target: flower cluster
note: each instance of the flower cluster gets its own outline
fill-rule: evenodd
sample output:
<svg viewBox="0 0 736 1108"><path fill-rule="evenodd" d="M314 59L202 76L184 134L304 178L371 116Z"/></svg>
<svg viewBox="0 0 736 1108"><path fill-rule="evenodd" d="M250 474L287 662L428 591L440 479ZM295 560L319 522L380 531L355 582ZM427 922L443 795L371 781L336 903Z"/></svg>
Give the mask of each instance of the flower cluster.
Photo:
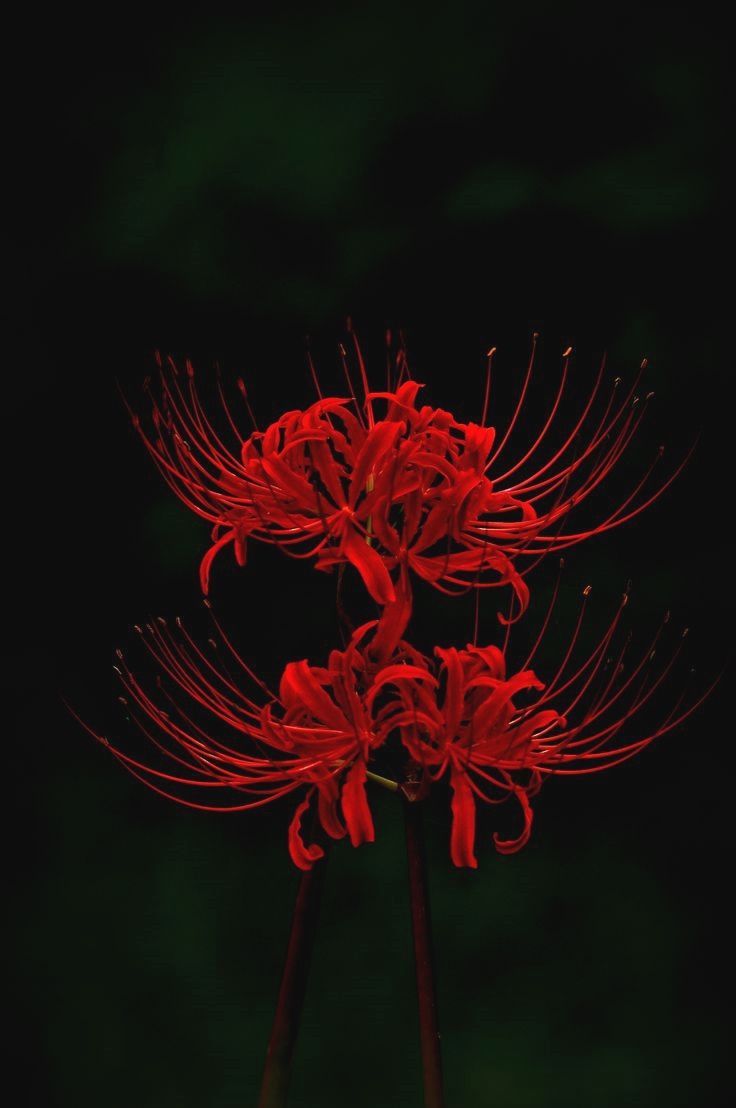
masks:
<svg viewBox="0 0 736 1108"><path fill-rule="evenodd" d="M649 493L645 490L652 466L614 509L579 531L564 531L566 517L592 495L619 461L641 423L646 404L635 394L639 379L618 402L619 378L600 412L595 409L603 378L602 366L587 402L548 458L536 457L552 434L568 378L569 350L565 356L560 386L539 435L514 463L501 467L500 460L519 421L534 365L534 347L514 415L502 436L485 423L459 422L447 411L418 403L423 386L410 379L385 392L370 392L359 352L366 397L362 406L354 396L323 398L303 410L288 411L264 430L243 435L220 386L220 398L231 442L227 445L201 401L190 362L182 375L173 361L161 362L158 393L152 396L152 421L147 429L137 416L134 422L161 473L180 499L213 526L212 543L200 566L202 590L207 594L212 561L220 550L232 544L238 564L245 564L248 539L272 542L294 557L313 558L320 570L347 563L354 565L371 597L381 606L394 600L396 576L403 568L448 593L473 587L511 585L522 612L530 599L525 577L531 564L550 551L560 550L631 519L656 498L677 474Z"/></svg>
<svg viewBox="0 0 736 1108"><path fill-rule="evenodd" d="M324 853L318 837L349 838L354 847L375 838L366 784L373 781L403 793L410 803L444 780L449 787L452 817L451 856L455 865L475 867L476 804L515 798L521 808L521 831L511 839L493 835L497 851L510 854L529 841L533 798L547 776L593 773L624 760L689 716L703 697L685 703L685 692L665 714L657 714L656 696L679 656L679 644L662 667L655 660L654 643L629 665L629 643L614 645L625 598L595 648L577 657L586 599L562 661L545 681L531 667L549 624L557 589L531 652L517 669L511 663L511 624L529 605L528 571L542 556L631 519L667 487L677 470L653 491L645 491L651 467L614 508L583 529L565 530L567 515L594 492L618 461L641 422L643 408L633 390L618 401L618 380L599 414L593 415L602 383L603 367L583 408L543 462L536 457L548 439L565 389L570 351L565 352L561 384L541 431L515 463L502 468L498 461L519 421L534 363L533 351L513 419L501 435L487 422L491 353L482 421L461 423L449 412L418 403L422 386L407 376L405 359L392 388L371 392L357 341L355 347L365 401L359 404L348 372L348 397L323 397L305 409L287 412L264 430L243 435L218 384L231 441L229 446L200 401L193 368L160 362L160 386L152 401L152 429L134 421L165 479L185 503L213 525L212 542L200 569L205 594L213 559L228 544L244 565L248 539L270 542L293 556L313 559L319 570L351 564L380 610L320 667L303 660L287 663L277 691L271 691L247 665L216 620L217 638L203 649L182 624L156 620L138 630L161 676L150 689L118 653L125 709L158 754L152 761L102 739L129 771L163 795L203 810L245 811L293 793L298 800L287 836L292 859L306 869ZM405 638L412 613L412 575L450 593L489 586L508 586L512 600L502 645L438 646L426 655ZM306 841L302 823L310 807L319 830ZM635 717L642 725L637 737L624 730Z"/></svg>

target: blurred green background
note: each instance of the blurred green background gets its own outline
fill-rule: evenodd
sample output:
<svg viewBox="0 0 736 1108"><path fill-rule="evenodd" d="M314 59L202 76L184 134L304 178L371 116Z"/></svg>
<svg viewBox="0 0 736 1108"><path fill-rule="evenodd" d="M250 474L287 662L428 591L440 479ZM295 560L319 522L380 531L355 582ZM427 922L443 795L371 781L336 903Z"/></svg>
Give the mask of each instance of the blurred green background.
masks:
<svg viewBox="0 0 736 1108"><path fill-rule="evenodd" d="M288 807L236 819L191 815L150 796L85 737L59 704L60 692L110 734L125 726L113 711L112 650L151 611L198 618L196 567L208 534L166 493L126 422L114 383L137 397L155 347L245 376L264 420L312 398L302 351L308 333L327 380L336 379L335 347L350 313L380 375L384 328L405 329L414 370L435 403L478 417L485 348L499 345L499 408L508 415L532 330L542 331L542 404L568 342L576 347L576 390L586 388L603 350L625 378L647 354L658 401L633 462L645 464L661 440L675 460L702 428L699 452L676 488L643 520L570 556L556 636L563 641L585 583L594 582L599 627L629 576L633 579L631 623L645 634L669 605L678 627L689 623L702 680L721 666L733 625L732 553L728 533L733 398L729 287L731 197L726 190L728 42L705 16L552 5L458 4L437 13L376 2L361 12L312 5L225 20L205 11L164 22L128 9L79 20L57 14L28 37L35 95L25 102L19 156L29 213L27 247L16 279L28 305L11 409L31 444L16 452L9 493L18 539L7 600L22 598L23 617L12 621L18 722L14 845L21 856L14 1017L22 1034L26 1104L218 1108L255 1103L297 880L284 849ZM477 873L454 873L448 860L446 804L427 813L448 1104L455 1108L618 1108L726 1103L729 930L721 908L730 860L727 759L731 732L724 687L689 725L631 764L589 781L553 781L538 800L534 840L520 856L496 857L483 821ZM343 844L334 851L293 1081L293 1106L419 1106L421 1088L400 811L391 797L375 796L379 841L357 852ZM257 549L245 573L222 560L212 598L250 660L270 675L291 657L319 658L335 641L334 580ZM471 611L420 591L416 630L425 645L467 638ZM497 634L492 603L484 627Z"/></svg>

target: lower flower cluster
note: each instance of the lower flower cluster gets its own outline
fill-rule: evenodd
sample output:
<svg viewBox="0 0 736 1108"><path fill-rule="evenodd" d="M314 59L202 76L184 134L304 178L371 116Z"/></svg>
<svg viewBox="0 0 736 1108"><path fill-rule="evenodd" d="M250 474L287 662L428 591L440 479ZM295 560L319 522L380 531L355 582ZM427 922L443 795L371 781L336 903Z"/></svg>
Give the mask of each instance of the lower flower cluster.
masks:
<svg viewBox="0 0 736 1108"><path fill-rule="evenodd" d="M160 618L137 629L158 673L154 681L140 679L120 651L116 668L125 691L120 700L154 751L140 758L96 735L129 771L157 792L188 806L205 810L240 811L258 807L291 794L299 798L287 833L290 855L297 866L306 870L325 853L318 839L348 837L354 847L374 840L375 830L366 787L370 781L402 791L411 802L442 781L449 783L452 816L450 850L454 865L475 867L476 811L478 801L492 805L514 798L519 810L519 829L513 837L492 836L499 853L517 852L529 840L533 817L532 800L547 777L594 773L627 759L686 718L704 697L687 698L686 686L664 715L656 706L657 694L678 660L682 639L658 662L658 644L668 619L638 657L629 661L630 641L616 642L626 595L602 636L581 658L579 644L589 590L585 590L581 611L560 666L544 681L531 666L544 640L557 590L532 650L517 669L510 664L510 628L503 646L436 647L430 658L402 638L410 605L384 609L381 618L358 627L344 650L332 650L324 667L297 660L285 666L277 692L270 690L242 659L213 615L217 635L202 647L178 619L172 626ZM643 725L639 737L621 736L622 728L636 716ZM302 828L310 808L318 826L310 837Z"/></svg>

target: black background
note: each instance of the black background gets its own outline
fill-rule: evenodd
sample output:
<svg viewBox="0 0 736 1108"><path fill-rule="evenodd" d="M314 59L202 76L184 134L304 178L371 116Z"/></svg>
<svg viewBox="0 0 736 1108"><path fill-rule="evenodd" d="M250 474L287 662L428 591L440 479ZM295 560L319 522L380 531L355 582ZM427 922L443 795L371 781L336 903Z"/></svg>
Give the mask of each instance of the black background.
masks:
<svg viewBox="0 0 736 1108"><path fill-rule="evenodd" d="M670 606L676 626L691 626L690 654L703 683L725 663L733 624L731 453L733 398L726 92L730 58L721 28L692 13L617 14L591 7L462 5L435 15L375 3L368 14L313 8L225 21L212 14L153 25L148 13L44 24L20 42L27 95L17 113L24 247L16 279L24 298L20 354L8 368L8 642L19 728L9 743L8 795L18 806L10 844L21 863L13 953L19 989L11 1012L21 1032L27 1104L229 1106L254 1102L297 880L284 847L289 806L238 818L189 814L147 793L86 737L60 704L62 694L101 729L117 735L111 651L151 612L200 619L196 567L208 534L164 489L128 423L114 385L137 397L156 348L246 377L262 421L311 400L303 347L308 333L327 382L337 379L336 348L349 313L379 374L384 328L405 329L413 369L434 403L478 417L486 347L498 345L499 411L508 416L533 330L541 331L540 406L550 394L565 345L575 346L575 401L607 349L612 373L628 379L645 354L656 399L631 461L643 466L661 441L672 464L702 430L698 451L679 482L642 520L573 551L566 569L558 634L572 625L583 586L592 581L599 627L631 577L630 625L643 637ZM446 804L432 807L428 827L448 1101L459 1108L719 1104L726 1073L727 917L722 909L730 858L728 675L707 705L684 727L633 762L587 781L553 782L538 800L534 840L520 856L498 858L482 821L477 873L455 873L448 862ZM376 796L377 844L334 851L294 1079L293 1105L419 1105L420 1083L400 815L390 796ZM335 642L334 579L257 548L244 572L225 555L216 567L212 598L247 657L270 676L292 657L320 659ZM472 611L419 590L416 632L425 646L467 638ZM497 634L492 602L483 609L489 636ZM533 579L547 596L549 571Z"/></svg>

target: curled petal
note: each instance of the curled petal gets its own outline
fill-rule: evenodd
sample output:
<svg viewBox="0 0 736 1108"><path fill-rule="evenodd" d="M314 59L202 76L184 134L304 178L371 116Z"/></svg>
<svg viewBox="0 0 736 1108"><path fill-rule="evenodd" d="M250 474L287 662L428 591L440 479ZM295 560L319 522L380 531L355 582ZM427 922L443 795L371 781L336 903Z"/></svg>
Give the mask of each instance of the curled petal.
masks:
<svg viewBox="0 0 736 1108"><path fill-rule="evenodd" d="M384 561L372 546L351 527L347 528L342 547L345 556L356 568L360 574L369 593L378 604L385 605L395 600L395 590Z"/></svg>
<svg viewBox="0 0 736 1108"><path fill-rule="evenodd" d="M280 685L280 694L283 704L288 708L305 708L320 722L338 730L346 726L347 722L343 714L324 689L313 669L305 659L297 662L288 663L284 670Z"/></svg>
<svg viewBox="0 0 736 1108"><path fill-rule="evenodd" d="M212 562L216 556L223 547L236 539L236 530L231 530L214 543L207 552L200 563L200 582L202 590L205 596L209 594L209 579Z"/></svg>
<svg viewBox="0 0 736 1108"><path fill-rule="evenodd" d="M512 854L523 848L529 840L531 833L533 818L533 812L525 790L521 788L515 788L514 792L521 806L524 820L524 826L522 832L515 840L501 840L496 832L492 837L497 851L502 854Z"/></svg>
<svg viewBox="0 0 736 1108"><path fill-rule="evenodd" d="M318 791L318 812L321 825L325 832L333 839L339 839L345 836L346 830L338 814L337 807L339 796L339 791L334 777L330 777L317 785Z"/></svg>
<svg viewBox="0 0 736 1108"><path fill-rule="evenodd" d="M370 648L371 655L380 663L386 662L391 658L406 630L412 611L412 599L410 586L407 581L405 586L399 585L396 590L396 599L383 607Z"/></svg>
<svg viewBox="0 0 736 1108"><path fill-rule="evenodd" d="M306 871L312 868L313 863L324 856L324 850L316 843L307 846L302 838L301 825L302 818L310 805L311 794L298 805L289 827L288 834L289 851L294 864L299 868Z"/></svg>
<svg viewBox="0 0 736 1108"><path fill-rule="evenodd" d="M455 866L477 868L478 863L474 853L476 808L473 794L465 770L453 765L450 782L453 793L451 804L452 816L451 845L451 858Z"/></svg>
<svg viewBox="0 0 736 1108"><path fill-rule="evenodd" d="M352 846L358 846L365 842L373 842L375 838L374 826L366 795L365 784L367 777L367 771L364 761L358 760L351 767L346 776L342 792L342 810Z"/></svg>

